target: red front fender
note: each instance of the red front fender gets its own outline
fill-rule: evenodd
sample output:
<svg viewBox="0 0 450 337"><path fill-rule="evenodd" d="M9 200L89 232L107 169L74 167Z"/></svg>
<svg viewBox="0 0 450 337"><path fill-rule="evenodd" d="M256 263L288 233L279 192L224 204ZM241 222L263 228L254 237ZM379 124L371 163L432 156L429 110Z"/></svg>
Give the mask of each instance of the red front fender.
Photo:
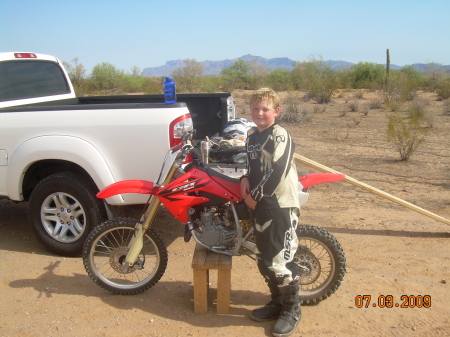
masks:
<svg viewBox="0 0 450 337"><path fill-rule="evenodd" d="M142 180L123 180L125 181L120 181L110 185L104 188L104 189L97 193L97 197L103 199L108 198L115 195L128 193L151 194L156 194L157 189L154 190L154 186L153 182Z"/></svg>
<svg viewBox="0 0 450 337"><path fill-rule="evenodd" d="M313 174L308 174L304 176L299 176L298 180L302 185L305 189L311 186L322 183L331 182L341 181L341 180L345 179L345 175L341 174L329 173L311 173Z"/></svg>

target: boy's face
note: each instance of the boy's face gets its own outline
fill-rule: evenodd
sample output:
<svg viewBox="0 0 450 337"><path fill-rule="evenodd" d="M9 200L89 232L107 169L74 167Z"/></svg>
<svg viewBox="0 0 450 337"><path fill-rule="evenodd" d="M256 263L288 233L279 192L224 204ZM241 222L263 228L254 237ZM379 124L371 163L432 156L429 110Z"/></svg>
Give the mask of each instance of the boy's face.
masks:
<svg viewBox="0 0 450 337"><path fill-rule="evenodd" d="M273 125L276 117L280 114L280 107L276 108L273 107L273 104L267 101L262 101L257 103L253 103L250 105L252 118L253 121L256 125L259 132L261 132Z"/></svg>

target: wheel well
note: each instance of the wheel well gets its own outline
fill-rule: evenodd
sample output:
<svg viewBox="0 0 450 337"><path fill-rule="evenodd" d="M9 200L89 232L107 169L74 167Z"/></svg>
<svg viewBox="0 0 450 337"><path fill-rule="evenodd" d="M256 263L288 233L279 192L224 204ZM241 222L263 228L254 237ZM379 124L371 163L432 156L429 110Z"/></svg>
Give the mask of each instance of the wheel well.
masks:
<svg viewBox="0 0 450 337"><path fill-rule="evenodd" d="M58 172L67 171L71 171L76 172L93 182L92 178L89 175L82 167L78 165L68 161L60 160L44 160L32 164L27 170L25 174L23 183L22 188L24 200L27 202L32 192L35 187L40 181L48 176Z"/></svg>

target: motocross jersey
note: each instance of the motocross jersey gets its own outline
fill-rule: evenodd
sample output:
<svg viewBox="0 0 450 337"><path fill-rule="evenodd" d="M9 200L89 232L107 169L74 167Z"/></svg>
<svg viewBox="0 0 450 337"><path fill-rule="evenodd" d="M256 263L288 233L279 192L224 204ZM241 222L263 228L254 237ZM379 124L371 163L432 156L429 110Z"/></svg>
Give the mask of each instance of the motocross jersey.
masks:
<svg viewBox="0 0 450 337"><path fill-rule="evenodd" d="M296 167L293 158L295 150L295 145L287 131L282 127L277 124L275 124L260 133L255 127L254 132L250 134L246 141L247 159L247 175L250 185L250 193L253 199L258 202L256 207L273 208L280 208L299 207L298 194L298 177Z"/></svg>

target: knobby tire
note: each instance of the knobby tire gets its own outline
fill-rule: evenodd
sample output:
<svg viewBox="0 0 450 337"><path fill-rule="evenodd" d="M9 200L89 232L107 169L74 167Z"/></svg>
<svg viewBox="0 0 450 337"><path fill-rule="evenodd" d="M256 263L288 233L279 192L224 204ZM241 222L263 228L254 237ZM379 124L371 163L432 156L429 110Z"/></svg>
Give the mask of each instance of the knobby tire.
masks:
<svg viewBox="0 0 450 337"><path fill-rule="evenodd" d="M157 283L163 275L167 266L168 258L168 254L166 246L162 239L156 231L151 228L147 230L144 236L144 246L140 253L139 260L143 266L132 267L129 271L123 271L123 262L128 251L128 244L134 233L135 227L139 220L128 218L118 218L103 222L102 224L94 229L88 237L83 247L83 254L82 254L84 266L89 276L96 284L114 294L125 295L139 294L149 289Z"/></svg>
<svg viewBox="0 0 450 337"><path fill-rule="evenodd" d="M326 230L319 227L308 225L298 225L296 232L299 240L299 246L295 255L294 260L298 265L302 265L308 268L309 273L299 273L300 277L299 283L300 289L300 297L302 305L309 305L316 304L332 295L339 287L343 279L346 272L346 260L343 249L335 237Z"/></svg>

